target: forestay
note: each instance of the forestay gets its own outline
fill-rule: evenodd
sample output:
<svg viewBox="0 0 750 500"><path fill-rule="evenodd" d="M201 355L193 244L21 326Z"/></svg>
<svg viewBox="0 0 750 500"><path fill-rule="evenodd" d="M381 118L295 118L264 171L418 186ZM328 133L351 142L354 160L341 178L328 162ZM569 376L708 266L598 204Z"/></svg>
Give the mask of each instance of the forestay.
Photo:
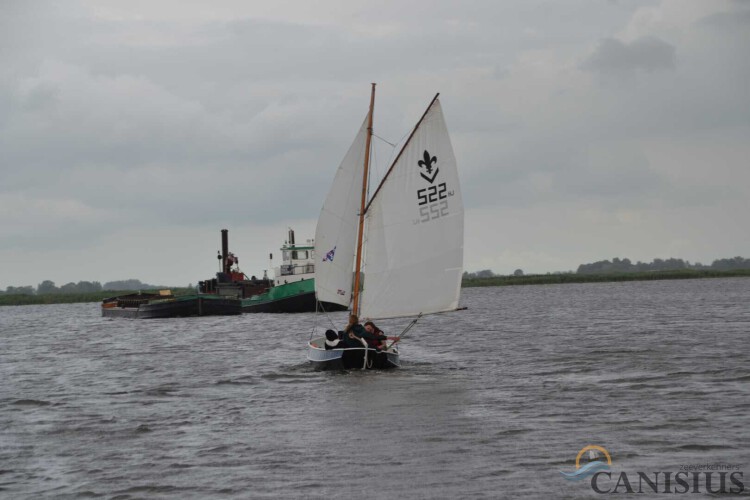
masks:
<svg viewBox="0 0 750 500"><path fill-rule="evenodd" d="M361 317L372 318L396 317L457 309L463 268L463 241L464 211L455 158L439 101L436 98L398 159L375 194L366 212L367 222L366 248Z"/></svg>
<svg viewBox="0 0 750 500"><path fill-rule="evenodd" d="M317 261L315 272L315 288L317 300L348 306L351 300L353 272L357 234L361 186L363 179L363 168L367 135L367 117L339 167L318 219L315 235L315 252Z"/></svg>

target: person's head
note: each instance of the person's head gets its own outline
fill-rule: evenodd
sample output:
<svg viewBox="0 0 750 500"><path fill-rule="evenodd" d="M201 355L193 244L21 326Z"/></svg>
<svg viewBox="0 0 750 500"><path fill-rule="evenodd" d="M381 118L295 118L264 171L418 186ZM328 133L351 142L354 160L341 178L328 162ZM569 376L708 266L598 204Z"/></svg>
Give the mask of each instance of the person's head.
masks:
<svg viewBox="0 0 750 500"><path fill-rule="evenodd" d="M330 329L326 331L325 336L326 334L326 339L330 341L333 341L338 339L338 334L333 330Z"/></svg>
<svg viewBox="0 0 750 500"><path fill-rule="evenodd" d="M359 319L357 315L355 314L351 314L349 317L349 325L354 325L359 323Z"/></svg>
<svg viewBox="0 0 750 500"><path fill-rule="evenodd" d="M375 333L378 329L374 324L372 321L367 321L364 325L365 330L370 333Z"/></svg>

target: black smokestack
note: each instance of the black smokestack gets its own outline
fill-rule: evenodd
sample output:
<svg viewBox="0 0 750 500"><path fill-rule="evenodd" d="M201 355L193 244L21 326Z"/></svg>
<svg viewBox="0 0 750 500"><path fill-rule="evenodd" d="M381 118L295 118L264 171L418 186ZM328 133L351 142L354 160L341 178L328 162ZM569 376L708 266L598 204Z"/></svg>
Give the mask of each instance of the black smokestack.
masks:
<svg viewBox="0 0 750 500"><path fill-rule="evenodd" d="M229 272L227 260L228 252L228 229L221 229L222 241L222 272L227 273Z"/></svg>

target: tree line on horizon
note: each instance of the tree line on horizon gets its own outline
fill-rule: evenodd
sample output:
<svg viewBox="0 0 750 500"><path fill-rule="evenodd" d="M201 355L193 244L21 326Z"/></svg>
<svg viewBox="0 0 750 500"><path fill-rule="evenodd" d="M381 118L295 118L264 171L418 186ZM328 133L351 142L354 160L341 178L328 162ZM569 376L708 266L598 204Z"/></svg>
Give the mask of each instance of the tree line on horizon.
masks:
<svg viewBox="0 0 750 500"><path fill-rule="evenodd" d="M750 269L750 259L738 256L733 258L715 259L711 265L704 265L700 263L691 263L682 259L671 258L667 259L656 258L650 263L637 262L633 264L631 260L627 258L621 259L616 257L611 260L604 260L580 265L575 272L570 271L551 273L546 274L605 274L628 273L657 271L692 270L702 270L729 271L743 269ZM475 272L463 272L463 279L489 278L502 276L487 269ZM524 272L519 268L511 275L516 276L524 276Z"/></svg>
<svg viewBox="0 0 750 500"><path fill-rule="evenodd" d="M715 259L711 265L704 265L700 263L696 263L692 264L688 261L673 258L665 259L655 259L650 263L644 263L639 261L634 264L627 258L622 259L614 258L611 262L608 260L598 261L593 263L580 265L575 274L594 274L617 273L645 272L654 271L668 271L692 269L693 270L705 270L728 271L743 269L750 269L750 260L738 256L733 258Z"/></svg>
<svg viewBox="0 0 750 500"><path fill-rule="evenodd" d="M715 259L710 266L674 258L664 259L655 258L651 263L636 262L634 265L631 260L627 258L621 259L617 257L592 263L579 265L575 273L568 271L546 274L608 274L646 272L653 271L700 270L729 271L743 269L750 269L750 259L738 256L733 258ZM31 286L8 286L5 291L0 290L0 295L34 295L88 293L95 293L108 290L117 291L132 291L161 289L170 287L146 284L137 279L130 279L107 282L103 285L99 282L80 281L76 283L70 282L58 288L52 280L46 280L37 285L36 289ZM464 271L463 279L489 278L503 276L487 269L474 272ZM517 276L524 276L523 270L517 268L512 275ZM189 284L187 288L193 288L193 284Z"/></svg>
<svg viewBox="0 0 750 500"><path fill-rule="evenodd" d="M106 282L103 286L99 281L80 281L76 283L71 282L61 286L57 287L54 282L50 280L46 280L39 284L35 288L29 285L20 287L8 286L4 292L0 290L0 294L28 295L65 294L95 293L108 290L115 291L132 291L162 289L170 287L146 284L136 279L123 280ZM191 283L187 288L193 288Z"/></svg>

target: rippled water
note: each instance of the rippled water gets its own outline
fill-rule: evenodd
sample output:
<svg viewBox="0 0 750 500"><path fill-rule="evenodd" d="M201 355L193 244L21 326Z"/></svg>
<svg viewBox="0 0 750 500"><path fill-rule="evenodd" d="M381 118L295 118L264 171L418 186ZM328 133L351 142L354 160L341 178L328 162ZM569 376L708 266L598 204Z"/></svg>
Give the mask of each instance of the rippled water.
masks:
<svg viewBox="0 0 750 500"><path fill-rule="evenodd" d="M574 471L576 453L587 444L600 444L612 454L613 467L634 470L677 470L681 464L725 463L744 464L745 483L750 483L750 278L464 289L461 303L469 310L423 318L402 344L402 369L385 372L316 373L305 362L305 344L315 323L326 327L327 318L310 315L254 315L156 320L105 319L99 316L98 304L0 307L0 496L11 498L224 498L303 497L432 498L525 496L538 498L595 496L587 482L566 482L559 471ZM406 321L393 319L380 325L391 335ZM343 326L343 313L331 316Z"/></svg>

